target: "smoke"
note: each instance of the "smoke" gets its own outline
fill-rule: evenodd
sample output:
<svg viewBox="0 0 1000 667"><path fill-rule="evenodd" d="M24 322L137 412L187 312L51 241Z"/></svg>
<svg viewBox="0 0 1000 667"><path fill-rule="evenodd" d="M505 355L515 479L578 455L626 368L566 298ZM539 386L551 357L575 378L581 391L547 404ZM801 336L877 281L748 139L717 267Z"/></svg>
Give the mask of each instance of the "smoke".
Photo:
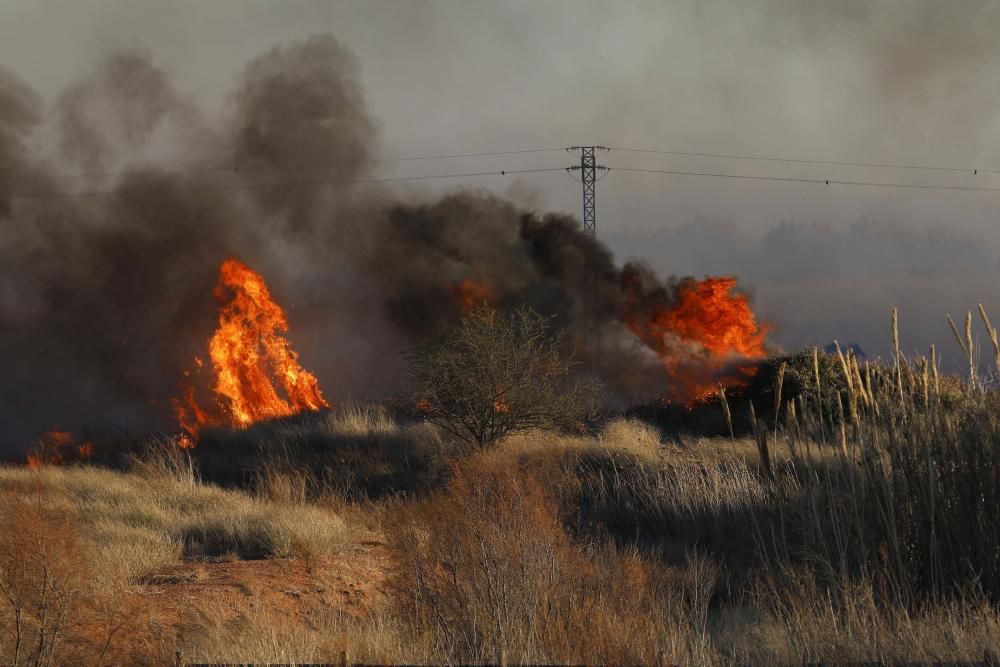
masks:
<svg viewBox="0 0 1000 667"><path fill-rule="evenodd" d="M286 49L276 49L250 63L235 96L236 112L233 121L231 163L248 187L262 211L277 220L281 233L306 236L320 227L322 216L328 216L333 205L329 198L344 191L343 183L369 176L377 126L368 114L355 60L349 52L331 37L315 38Z"/></svg>
<svg viewBox="0 0 1000 667"><path fill-rule="evenodd" d="M774 22L773 34L794 34L811 52L829 55L834 49L843 58L867 63L868 92L891 112L902 113L909 119L940 123L938 130L970 123L980 125L992 117L989 104L969 103L995 100L996 93L988 87L969 84L989 78L995 68L997 48L993 27L1000 18L1000 7L987 3L978 4L973 11L957 12L947 4L928 0L898 0L874 4L858 0L830 3L801 3L794 0L778 0L768 16ZM957 94L966 98L956 110L958 115L944 115L926 105L927 101L944 101Z"/></svg>
<svg viewBox="0 0 1000 667"><path fill-rule="evenodd" d="M655 355L621 323L623 311L638 299L646 307L671 301L673 287L642 266L616 267L607 248L589 236L568 216L527 212L509 201L479 190L458 191L437 200L401 197L369 180L378 149L378 126L368 112L355 58L331 36L319 36L262 54L246 66L222 120L206 119L142 50L118 53L100 62L91 76L67 89L44 121L39 98L13 75L0 72L0 344L4 372L0 379L0 429L6 451L20 448L32 433L57 426L74 429L84 424L170 427L170 403L183 373L204 350L218 313L211 291L221 261L235 254L264 275L289 318L304 364L315 370L329 399L369 396L398 389L403 351L459 315L453 287L466 279L486 284L500 307L526 304L554 318L579 343L586 342L588 300L593 292L602 372L617 398L653 397L666 390L663 370ZM593 347L584 347L585 359L593 360Z"/></svg>

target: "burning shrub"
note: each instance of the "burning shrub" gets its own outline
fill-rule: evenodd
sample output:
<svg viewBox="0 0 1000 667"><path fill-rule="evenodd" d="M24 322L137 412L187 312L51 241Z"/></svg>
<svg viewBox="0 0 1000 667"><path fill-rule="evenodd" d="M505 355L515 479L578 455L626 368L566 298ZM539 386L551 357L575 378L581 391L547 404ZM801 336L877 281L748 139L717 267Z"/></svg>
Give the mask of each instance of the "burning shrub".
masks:
<svg viewBox="0 0 1000 667"><path fill-rule="evenodd" d="M746 294L738 290L736 278L732 276L709 276L701 280L690 278L680 279L669 292L658 285L644 285L641 272L627 266L622 276L623 288L628 296L623 315L627 327L658 356L671 383L666 396L670 401L691 406L714 393L718 382L735 387L743 386L756 370L756 362L767 357L766 339L770 328L767 324L759 323Z"/></svg>
<svg viewBox="0 0 1000 667"><path fill-rule="evenodd" d="M471 310L455 325L421 345L412 353L410 369L413 382L413 403L431 421L466 442L482 447L497 443L512 433L535 428L569 428L579 425L596 406L597 385L575 374L573 359L562 354L561 334L551 332L548 320L528 309L521 309L504 316L487 307Z"/></svg>
<svg viewBox="0 0 1000 667"><path fill-rule="evenodd" d="M305 410L316 411L331 407L323 397L316 377L300 366L297 354L286 337L289 327L284 311L272 298L263 277L238 259L229 257L221 266L215 295L220 304L219 325L209 342L209 353L214 371L215 408L204 409L195 398L196 388L192 383L183 385L183 398L173 399L175 414L181 427L193 436L207 424L228 422L243 427L258 421L289 416ZM197 368L203 368L202 360L195 358Z"/></svg>

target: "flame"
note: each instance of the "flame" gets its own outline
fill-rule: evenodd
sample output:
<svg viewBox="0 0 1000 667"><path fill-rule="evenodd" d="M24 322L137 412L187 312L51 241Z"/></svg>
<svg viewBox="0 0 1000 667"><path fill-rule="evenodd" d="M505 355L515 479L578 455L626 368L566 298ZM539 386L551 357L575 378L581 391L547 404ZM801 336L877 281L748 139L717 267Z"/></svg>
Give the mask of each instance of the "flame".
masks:
<svg viewBox="0 0 1000 667"><path fill-rule="evenodd" d="M258 421L288 416L307 410L318 410L330 407L324 398L314 375L300 366L297 354L286 337L289 329L285 313L273 300L263 278L238 259L231 258L222 263L214 295L220 304L219 325L209 342L209 353L214 379L212 390L215 395L215 409L204 409L197 403L194 385L182 386L182 397L174 400L175 415L181 427L193 437L206 424L227 422L232 425L245 426ZM196 369L202 367L201 359L195 358Z"/></svg>
<svg viewBox="0 0 1000 667"><path fill-rule="evenodd" d="M730 276L716 276L698 280L687 277L677 285L675 298L671 303L658 305L643 318L634 312L636 297L632 291L625 319L631 330L656 352L673 384L672 396L685 402L693 402L712 393L720 380L730 386L744 384L754 371L755 366L738 363L747 360L761 359L767 356L765 345L768 327L759 324L745 294L734 292L737 278Z"/></svg>
<svg viewBox="0 0 1000 667"><path fill-rule="evenodd" d="M184 449L189 449L194 448L196 444L192 436L188 433L183 433L175 438L175 443L179 448Z"/></svg>
<svg viewBox="0 0 1000 667"><path fill-rule="evenodd" d="M196 391L194 385L188 384L181 387L182 394L181 398L173 400L174 411L178 424L188 434L195 435L201 427L212 421L208 413L200 407L196 399ZM181 443L181 448L188 448L185 443L190 442L190 437ZM185 370L184 377L190 377L191 373Z"/></svg>
<svg viewBox="0 0 1000 667"><path fill-rule="evenodd" d="M491 307L494 299L492 292L488 285L482 282L471 279L466 279L452 286L452 292L454 299L462 314L466 314L478 307L484 306Z"/></svg>
<svg viewBox="0 0 1000 667"><path fill-rule="evenodd" d="M85 461L91 458L94 451L93 444L88 441L78 443L70 432L55 428L36 437L26 458L27 465L32 469L36 469L43 465L56 465L64 463Z"/></svg>

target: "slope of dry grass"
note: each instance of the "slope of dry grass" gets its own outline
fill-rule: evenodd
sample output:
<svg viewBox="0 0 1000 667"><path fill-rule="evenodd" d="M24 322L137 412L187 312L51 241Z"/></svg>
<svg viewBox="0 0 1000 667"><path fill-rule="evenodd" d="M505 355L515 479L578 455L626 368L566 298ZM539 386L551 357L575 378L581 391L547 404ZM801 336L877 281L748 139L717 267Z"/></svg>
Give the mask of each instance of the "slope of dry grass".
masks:
<svg viewBox="0 0 1000 667"><path fill-rule="evenodd" d="M185 558L246 558L288 556L317 557L333 553L347 544L350 538L345 521L331 511L316 507L297 507L292 511L280 504L258 501L248 495L189 480L179 480L171 476L126 474L90 467L44 467L39 470L8 467L0 469L0 492L26 494L36 498L42 507L74 517L81 538L93 548L98 569L129 581L157 572L158 568Z"/></svg>
<svg viewBox="0 0 1000 667"><path fill-rule="evenodd" d="M0 538L0 571L8 587L37 577L39 563L56 562L60 590L72 589L78 617L90 619L79 632L92 638L84 654L46 645L55 656L93 659L115 622L114 605L130 609L132 644L113 638L104 653L155 663L164 649L152 627L170 627L189 660L242 662L338 661L342 650L358 661L388 663L527 662L719 664L786 664L807 661L969 661L1000 652L995 488L1000 479L1000 423L994 415L995 397L958 380L940 378L941 394L919 361L874 371L870 381L844 359L857 384L839 397L842 412L819 411L808 393L748 438L663 437L654 425L633 419L612 420L590 436L540 432L521 434L490 450L471 453L424 425L399 423L381 408L360 407L208 437L215 440L192 457L152 442L127 474L89 467L0 468L0 508L18 529ZM227 470L220 481L241 491L212 485L227 443L241 459L238 485ZM31 541L36 524L48 526L48 539ZM21 561L33 564L20 579L9 575ZM27 636L37 640L41 624L36 612Z"/></svg>

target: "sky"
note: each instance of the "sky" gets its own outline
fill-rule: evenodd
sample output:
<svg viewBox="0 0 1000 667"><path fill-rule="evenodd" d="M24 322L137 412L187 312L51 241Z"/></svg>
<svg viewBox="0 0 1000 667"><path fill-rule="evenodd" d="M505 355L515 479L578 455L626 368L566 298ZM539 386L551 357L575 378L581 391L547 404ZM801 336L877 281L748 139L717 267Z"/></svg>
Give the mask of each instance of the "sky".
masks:
<svg viewBox="0 0 1000 667"><path fill-rule="evenodd" d="M331 33L357 56L368 104L378 121L380 151L385 158L561 147L582 144L687 152L956 167L965 171L902 170L691 157L611 150L601 157L612 170L598 185L598 234L621 259L640 258L664 274L737 274L778 343L788 348L839 338L881 355L888 350L889 310L899 306L903 348L922 351L933 341L957 361L944 313L960 316L980 303L1000 314L1000 233L996 223L1000 192L921 190L744 180L614 171L621 167L787 177L1000 188L1000 127L1000 3L915 0L877 2L772 0L617 2L534 0L529 2L233 0L153 2L140 0L0 0L0 65L33 87L51 108L66 88L89 75L100 58L121 48L145 50L185 96L208 113L223 113L248 61L272 48L319 33ZM562 171L532 175L422 181L405 187L419 197L468 186L488 188L535 209L579 213L580 186ZM572 154L552 151L485 158L387 162L379 168L384 177L554 167L572 164Z"/></svg>

